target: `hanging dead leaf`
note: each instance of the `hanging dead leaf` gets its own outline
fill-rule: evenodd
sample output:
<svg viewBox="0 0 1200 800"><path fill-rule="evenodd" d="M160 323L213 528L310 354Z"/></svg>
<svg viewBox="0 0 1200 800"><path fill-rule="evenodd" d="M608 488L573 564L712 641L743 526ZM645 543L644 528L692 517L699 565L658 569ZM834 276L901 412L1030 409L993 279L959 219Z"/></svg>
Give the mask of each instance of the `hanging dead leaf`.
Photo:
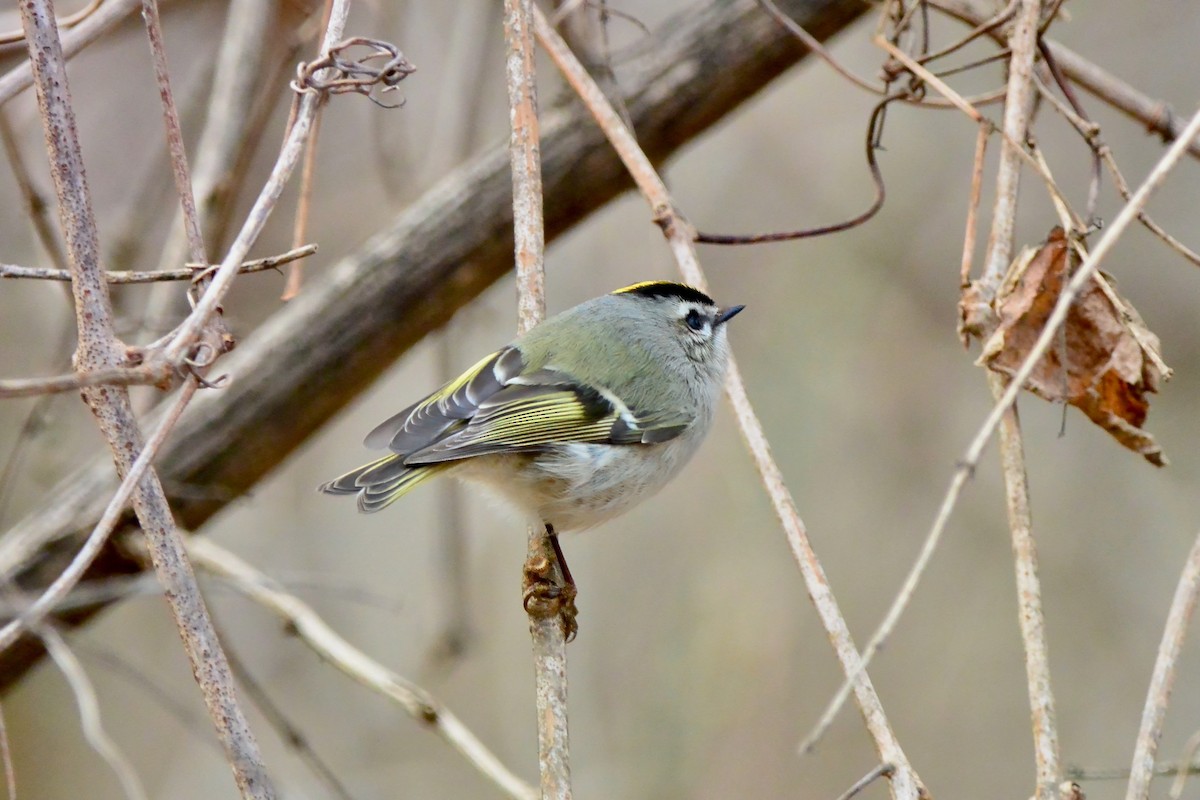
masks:
<svg viewBox="0 0 1200 800"><path fill-rule="evenodd" d="M1149 407L1147 394L1156 391L1172 372L1159 357L1159 339L1147 328L1131 305L1118 295L1108 279L1098 274L1091 279L1073 304L1057 342L1038 363L1024 388L1050 401L1067 402L1081 409L1090 419L1127 447L1160 467L1168 461L1151 435L1142 430ZM1060 227L1055 227L1042 247L1025 249L1009 268L994 305L998 324L985 344L978 363L1011 377L1019 369L1044 327L1071 272L1072 251Z"/></svg>

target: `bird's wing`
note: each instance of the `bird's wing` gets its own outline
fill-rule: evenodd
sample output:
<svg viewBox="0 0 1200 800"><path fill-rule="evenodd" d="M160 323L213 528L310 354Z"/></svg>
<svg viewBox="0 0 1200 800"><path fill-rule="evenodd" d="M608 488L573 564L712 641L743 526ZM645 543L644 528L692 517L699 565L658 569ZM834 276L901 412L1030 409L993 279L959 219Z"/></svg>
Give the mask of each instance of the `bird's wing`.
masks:
<svg viewBox="0 0 1200 800"><path fill-rule="evenodd" d="M483 359L442 388L377 426L365 439L366 446L401 454L405 465L431 464L491 453L532 451L551 444L586 442L621 444L645 444L668 441L681 433L693 420L681 411L646 416L584 385L559 369L547 368L522 374L526 366L518 349L509 346Z"/></svg>
<svg viewBox="0 0 1200 800"><path fill-rule="evenodd" d="M480 404L493 396L519 375L524 366L520 353L516 348L507 347L484 358L461 375L438 390L380 424L367 435L364 442L369 448L390 450L395 453L406 455L429 446L454 429L462 428L475 414Z"/></svg>
<svg viewBox="0 0 1200 800"><path fill-rule="evenodd" d="M559 370L548 368L500 379L501 387L485 397L476 397L474 408L464 423L457 418L441 428L435 440L420 449L408 452L404 460L410 466L433 464L487 454L532 452L550 445L573 443L648 444L667 441L679 435L692 421L688 415L677 412L652 416L641 415Z"/></svg>

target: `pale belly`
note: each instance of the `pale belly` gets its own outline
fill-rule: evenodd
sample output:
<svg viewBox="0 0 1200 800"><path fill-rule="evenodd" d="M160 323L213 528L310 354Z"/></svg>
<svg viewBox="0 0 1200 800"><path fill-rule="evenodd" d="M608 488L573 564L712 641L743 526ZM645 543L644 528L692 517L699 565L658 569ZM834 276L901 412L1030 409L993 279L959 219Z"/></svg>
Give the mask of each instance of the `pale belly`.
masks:
<svg viewBox="0 0 1200 800"><path fill-rule="evenodd" d="M552 452L529 455L486 456L467 460L453 472L458 477L483 485L515 507L533 523L549 523L559 532L586 529L618 516L655 493L674 477L695 452L698 438L685 434L677 439L657 445L633 446L586 444L565 445Z"/></svg>

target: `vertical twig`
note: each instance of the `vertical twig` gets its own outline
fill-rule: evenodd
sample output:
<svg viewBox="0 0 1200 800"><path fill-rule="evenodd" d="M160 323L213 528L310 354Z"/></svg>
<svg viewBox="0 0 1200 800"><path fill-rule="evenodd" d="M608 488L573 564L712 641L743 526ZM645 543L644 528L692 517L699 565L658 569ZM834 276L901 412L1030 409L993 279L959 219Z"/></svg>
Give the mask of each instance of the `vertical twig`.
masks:
<svg viewBox="0 0 1200 800"><path fill-rule="evenodd" d="M510 156L513 184L514 234L518 297L519 332L527 331L545 318L543 206L534 56L532 0L505 0L506 76L510 107ZM566 800L571 797L567 704L567 671L565 629L557 614L549 615L529 613L534 663L538 728L540 781L543 800ZM527 564L540 560L557 565L545 529L530 528Z"/></svg>
<svg viewBox="0 0 1200 800"><path fill-rule="evenodd" d="M852 676L854 695L881 760L896 767L889 779L893 798L921 798L927 793L894 734L868 675L862 670L860 657L790 494L770 450L763 428L748 398L735 360L731 358L726 386L739 426L782 525L809 592L845 675ZM653 210L655 221L662 227L684 280L703 289L707 282L697 259L690 227L675 210L665 184L605 96L542 15L535 9L537 36L550 57L595 118Z"/></svg>
<svg viewBox="0 0 1200 800"><path fill-rule="evenodd" d="M1154 762L1168 703L1173 686L1179 656L1188 626L1200 595L1200 534L1198 534L1186 561L1172 601L1154 667L1134 753L1126 800L1147 800L1154 772ZM1186 771L1191 761L1190 756L1180 767Z"/></svg>
<svg viewBox="0 0 1200 800"><path fill-rule="evenodd" d="M1009 41L1011 55L1002 130L1004 134L997 172L996 199L993 208L993 219L981 282L985 301L990 300L995 294L1009 265L1014 239L1021 164L1021 154L1018 150L1026 140L1035 92L1033 73L1041 0L1021 0Z"/></svg>
<svg viewBox="0 0 1200 800"><path fill-rule="evenodd" d="M973 164L971 188L968 207L960 272L960 288L965 288L969 285L971 269L976 244L978 211L980 203L986 150L990 126L985 122L980 122L978 128L975 155Z"/></svg>
<svg viewBox="0 0 1200 800"><path fill-rule="evenodd" d="M293 241L303 242L306 238L311 211L311 200L314 189L316 162L322 115L323 104L316 109L302 167L296 213L293 229ZM303 263L296 263L289 268L286 285L280 297L281 301L288 301L298 296L303 280ZM322 15L322 27L327 26L332 9L331 0L324 0Z"/></svg>
<svg viewBox="0 0 1200 800"><path fill-rule="evenodd" d="M1023 444L1017 409L1014 404L1002 417L999 428L1001 463L1006 485L1006 504L1012 543L1018 602L1018 618L1024 646L1037 774L1036 798L1041 799L1055 796L1062 781L1054 698L1051 687L1048 650L1037 565L1037 550L1033 534ZM988 371L988 384L994 399L999 401L1007 385L1006 377Z"/></svg>
<svg viewBox="0 0 1200 800"><path fill-rule="evenodd" d="M123 348L113 333L111 304L102 270L97 232L74 117L61 44L50 0L25 0L20 7L57 198L72 273L78 331L77 370L85 373L122 366ZM136 486L133 503L199 685L243 797L271 798L275 797L256 743L236 698L231 678L157 476L150 469ZM82 391L113 453L119 475L126 476L144 446L125 387L95 386Z"/></svg>
<svg viewBox="0 0 1200 800"><path fill-rule="evenodd" d="M1033 535L1022 436L1015 405L1006 408L999 422L1001 462L1005 481L1007 506L1017 586L1018 616L1023 640L1034 743L1037 800L1056 797L1062 776L1044 620L1037 569L1036 547ZM987 256L979 286L985 302L991 302L1009 265L1013 251L1021 164L1019 148L1026 141L1036 92L1033 77L1042 4L1040 0L1021 0L1009 39L1011 53L1003 125L1004 139L998 166L996 195ZM1008 380L989 371L987 381L994 400L998 401L1004 396Z"/></svg>
<svg viewBox="0 0 1200 800"><path fill-rule="evenodd" d="M308 142L301 173L301 180L292 240L303 244L307 236L308 224L311 212L311 200L315 182L316 159L320 130L321 116L319 110L313 121L312 133ZM286 284L280 298L283 301L289 301L298 295L303 281L303 261L290 265Z"/></svg>
<svg viewBox="0 0 1200 800"><path fill-rule="evenodd" d="M183 215L184 228L192 261L204 265L208 263L194 197L179 115L172 94L169 71L156 0L142 0L142 12L153 59L156 79L162 104L168 148L177 192L179 196Z"/></svg>

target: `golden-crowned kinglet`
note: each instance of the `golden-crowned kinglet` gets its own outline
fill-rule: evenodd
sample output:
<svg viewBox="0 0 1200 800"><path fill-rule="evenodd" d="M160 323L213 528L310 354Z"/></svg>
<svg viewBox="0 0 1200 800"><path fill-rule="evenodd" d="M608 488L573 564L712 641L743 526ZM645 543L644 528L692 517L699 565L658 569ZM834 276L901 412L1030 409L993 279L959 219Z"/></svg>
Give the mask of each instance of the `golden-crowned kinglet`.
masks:
<svg viewBox="0 0 1200 800"><path fill-rule="evenodd" d="M380 511L426 479L445 473L486 484L552 533L588 528L619 514L656 492L684 466L709 429L729 357L725 325L743 306L719 308L709 296L694 288L669 281L638 283L581 304L543 322L430 395L377 426L365 439L367 447L389 450L389 454L319 487L324 493L357 495L361 512ZM555 538L551 537L567 581L571 582Z"/></svg>

